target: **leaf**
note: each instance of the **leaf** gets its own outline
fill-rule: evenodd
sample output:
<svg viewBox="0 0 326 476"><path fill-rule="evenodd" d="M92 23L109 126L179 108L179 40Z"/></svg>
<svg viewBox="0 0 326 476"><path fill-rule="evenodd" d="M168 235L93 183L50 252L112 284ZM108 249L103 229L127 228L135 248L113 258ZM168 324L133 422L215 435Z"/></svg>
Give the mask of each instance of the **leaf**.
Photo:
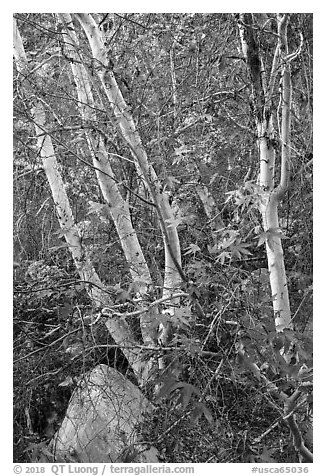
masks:
<svg viewBox="0 0 326 476"><path fill-rule="evenodd" d="M64 243L64 244L57 246L53 246L47 249L50 251L57 251L61 249L69 248L69 244L68 243Z"/></svg>
<svg viewBox="0 0 326 476"><path fill-rule="evenodd" d="M67 230L65 230L60 228L58 229L54 232L55 236L56 234L58 238L64 238L65 236L65 234Z"/></svg>
<svg viewBox="0 0 326 476"><path fill-rule="evenodd" d="M36 443L31 443L27 446L26 450L32 452L31 459L32 462L38 462L39 459L41 455L43 455L47 457L50 462L53 458L53 454L48 450L46 441L42 441L44 442Z"/></svg>
<svg viewBox="0 0 326 476"><path fill-rule="evenodd" d="M280 335L276 335L272 342L274 351L277 353L281 350L284 344L284 338Z"/></svg>
<svg viewBox="0 0 326 476"><path fill-rule="evenodd" d="M213 174L209 182L209 185L213 185L212 184L216 179L217 178L221 177L220 176L220 174L218 173L214 173L216 174Z"/></svg>
<svg viewBox="0 0 326 476"><path fill-rule="evenodd" d="M146 282L140 279L133 281L130 285L128 291L130 293L134 293L136 294L146 288L147 284Z"/></svg>
<svg viewBox="0 0 326 476"><path fill-rule="evenodd" d="M213 418L212 414L206 405L202 403L199 403L200 406L201 404L203 414L207 420L210 424L214 422L214 418Z"/></svg>
<svg viewBox="0 0 326 476"><path fill-rule="evenodd" d="M168 376L164 378L163 383L157 394L155 399L155 403L157 403L164 398L171 394L175 388L175 384L178 383L175 378L175 377L170 374L168 374Z"/></svg>
<svg viewBox="0 0 326 476"><path fill-rule="evenodd" d="M179 147L174 149L174 152L176 156L180 157L181 156L182 158L182 154L185 154L191 151L189 150L191 149L187 149L187 146L184 144L183 144Z"/></svg>
<svg viewBox="0 0 326 476"><path fill-rule="evenodd" d="M235 243L237 239L237 235L236 233L232 233L230 237L228 239L224 239L224 241L222 243L222 249L225 249L230 247Z"/></svg>
<svg viewBox="0 0 326 476"><path fill-rule="evenodd" d="M192 395L195 394L199 397L201 395L199 389L189 383L180 381L176 381L175 378L171 376L165 380L162 387L160 389L156 398L156 403L163 398L169 396L175 391L179 391L178 404L179 402L184 410L189 403Z"/></svg>
<svg viewBox="0 0 326 476"><path fill-rule="evenodd" d="M66 348L65 352L72 357L75 357L81 355L84 351L84 347L82 343L80 342L75 342L70 346Z"/></svg>
<svg viewBox="0 0 326 476"><path fill-rule="evenodd" d="M288 239L288 237L278 228L271 228L267 231L271 237L272 236L278 237L282 239Z"/></svg>
<svg viewBox="0 0 326 476"><path fill-rule="evenodd" d="M262 246L262 245L265 244L266 239L267 241L268 236L266 232L263 232L259 235L258 240L257 247Z"/></svg>
<svg viewBox="0 0 326 476"><path fill-rule="evenodd" d="M192 254L192 253L194 254L199 251L201 251L200 247L198 245L194 244L190 244L187 249L188 251L185 252L184 255Z"/></svg>
<svg viewBox="0 0 326 476"><path fill-rule="evenodd" d="M184 382L178 382L178 387L175 387L181 390L180 391L180 396L179 400L181 404L183 409L186 409L190 401L192 395L195 394L199 396L200 396L200 393L198 389L191 384Z"/></svg>
<svg viewBox="0 0 326 476"><path fill-rule="evenodd" d="M123 304L127 301L130 301L130 296L129 292L121 288L116 291L116 298L118 302Z"/></svg>
<svg viewBox="0 0 326 476"><path fill-rule="evenodd" d="M195 407L193 411L192 410L192 415L194 418L197 422L202 415L204 416L211 425L214 421L214 419L210 411L206 405L201 402L197 402L196 404L195 402Z"/></svg>
<svg viewBox="0 0 326 476"><path fill-rule="evenodd" d="M192 393L191 389L190 389L185 386L184 386L180 392L180 395L179 400L181 403L183 409L186 409L190 401L192 394Z"/></svg>
<svg viewBox="0 0 326 476"><path fill-rule="evenodd" d="M190 284L187 289L187 291L190 297L194 299L196 299L200 298L201 294L201 293L197 286L193 284Z"/></svg>
<svg viewBox="0 0 326 476"><path fill-rule="evenodd" d="M277 461L273 458L271 457L275 451L275 449L269 449L265 446L262 453L259 457L259 461L263 463L276 463Z"/></svg>
<svg viewBox="0 0 326 476"><path fill-rule="evenodd" d="M245 249L250 246L250 244L242 243L239 242L239 243L235 245L232 249L232 255L240 259L242 258L242 255L252 255L252 254L249 250Z"/></svg>
<svg viewBox="0 0 326 476"><path fill-rule="evenodd" d="M238 191L237 190L233 190L233 191L226 192L225 195L227 195L227 199L225 200L225 204L226 204L236 196Z"/></svg>
<svg viewBox="0 0 326 476"><path fill-rule="evenodd" d="M224 263L226 258L231 259L231 253L229 252L223 251L218 257L216 260L216 261L221 263L223 265Z"/></svg>
<svg viewBox="0 0 326 476"><path fill-rule="evenodd" d="M122 454L120 456L121 461L124 463L131 463L134 461L138 454L133 444L131 444L123 450Z"/></svg>
<svg viewBox="0 0 326 476"><path fill-rule="evenodd" d="M93 214L93 213L97 214L101 213L104 208L105 210L106 205L98 202L90 201L89 202L88 213L86 214Z"/></svg>
<svg viewBox="0 0 326 476"><path fill-rule="evenodd" d="M173 218L165 220L168 225L168 227L175 228L183 222L183 218L179 217L181 218Z"/></svg>
<svg viewBox="0 0 326 476"><path fill-rule="evenodd" d="M47 290L42 290L37 292L38 299L39 298L47 298L51 297L51 296L56 294L55 291L49 289Z"/></svg>
<svg viewBox="0 0 326 476"><path fill-rule="evenodd" d="M281 229L271 228L266 231L262 232L259 236L257 245L258 247L266 243L267 241L268 246L273 250L273 237L277 237L281 239L288 239L288 237L279 230Z"/></svg>
<svg viewBox="0 0 326 476"><path fill-rule="evenodd" d="M185 327L189 327L190 325L189 319L191 315L191 310L187 307L182 307L177 309L176 309L174 314L170 319L172 323L176 326Z"/></svg>
<svg viewBox="0 0 326 476"><path fill-rule="evenodd" d="M290 344L295 340L295 334L293 329L288 328L284 328L282 332L283 332L283 334L288 340Z"/></svg>
<svg viewBox="0 0 326 476"><path fill-rule="evenodd" d="M199 343L194 342L191 340L190 339L188 345L186 349L187 353L191 356L199 356L197 355L201 353L201 347Z"/></svg>
<svg viewBox="0 0 326 476"><path fill-rule="evenodd" d="M172 176L168 176L165 181L166 185L170 188L173 189L176 184L180 184L180 181L174 177Z"/></svg>
<svg viewBox="0 0 326 476"><path fill-rule="evenodd" d="M79 133L74 136L74 137L70 142L70 144L77 144L81 142L84 142L85 140L85 138L84 133Z"/></svg>
<svg viewBox="0 0 326 476"><path fill-rule="evenodd" d="M68 376L65 380L58 385L60 387L69 387L73 385L74 383L74 381L72 377L70 376Z"/></svg>
<svg viewBox="0 0 326 476"><path fill-rule="evenodd" d="M219 249L217 244L216 244L212 246L211 245L207 245L207 248L210 254L215 254L217 253Z"/></svg>

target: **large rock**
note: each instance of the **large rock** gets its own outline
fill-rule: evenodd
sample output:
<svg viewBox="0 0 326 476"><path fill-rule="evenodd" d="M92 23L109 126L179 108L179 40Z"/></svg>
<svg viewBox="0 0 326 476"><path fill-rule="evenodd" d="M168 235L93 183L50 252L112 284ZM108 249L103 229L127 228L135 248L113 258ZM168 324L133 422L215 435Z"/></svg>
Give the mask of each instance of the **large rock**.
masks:
<svg viewBox="0 0 326 476"><path fill-rule="evenodd" d="M137 387L116 370L102 364L93 369L86 377L82 379L79 385L72 395L65 417L60 428L52 441L52 451L57 462L79 462L86 463L91 462L95 463L108 462L159 462L158 453L155 448L138 445L139 436L135 430L136 426L143 421L144 413L152 411L152 406L146 398Z"/></svg>

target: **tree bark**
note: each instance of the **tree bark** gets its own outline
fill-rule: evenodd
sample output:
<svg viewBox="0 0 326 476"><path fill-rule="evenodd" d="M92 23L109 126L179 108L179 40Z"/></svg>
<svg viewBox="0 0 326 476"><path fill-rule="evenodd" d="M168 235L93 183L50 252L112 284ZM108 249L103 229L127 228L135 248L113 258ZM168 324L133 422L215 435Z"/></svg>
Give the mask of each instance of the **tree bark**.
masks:
<svg viewBox="0 0 326 476"><path fill-rule="evenodd" d="M88 256L82 244L69 202L64 183L61 176L54 148L51 137L46 132L46 113L40 100L34 98L34 104L31 109L39 151L55 205L59 223L81 279L86 282L87 290L96 307L104 307L108 302L108 295ZM128 324L124 318L112 316L107 322L108 330L115 341L121 348L141 383L143 381L144 367L139 350L136 346L137 342ZM18 72L27 78L30 73L28 63L19 31L14 19L14 54ZM25 83L25 90L29 90L27 79Z"/></svg>
<svg viewBox="0 0 326 476"><path fill-rule="evenodd" d="M291 123L291 101L292 91L290 67L290 62L298 53L289 56L287 40L287 29L289 14L277 15L278 31L278 40L275 50L268 86L267 87L266 69L262 61L257 40L254 31L252 14L241 14L238 19L238 23L242 48L247 64L252 85L260 165L259 183L261 188L260 201L260 210L263 224L274 313L275 328L278 333L287 328L293 328L282 244L282 234L279 226L278 207L280 200L288 189L289 175ZM301 432L297 424L294 412L295 403L302 391L296 390L290 397L272 383L271 390L284 401L284 418L287 422L292 435L294 446L303 462L312 462L313 456L304 443ZM272 101L276 79L281 71L280 93L281 125L278 130L281 147L280 180L278 186L274 185L276 149L275 145L277 137L273 122L274 117ZM248 362L253 374L260 379L264 378L256 364ZM291 347L288 352L281 351L286 361L290 362L292 351ZM246 359L241 349L240 354Z"/></svg>
<svg viewBox="0 0 326 476"><path fill-rule="evenodd" d="M85 32L91 47L92 54L96 62L96 69L102 85L117 122L120 131L131 152L138 174L144 181L151 195L159 220L163 238L165 251L165 269L163 297L171 294L179 288L181 281L180 273L181 267L181 253L177 230L174 224L175 219L167 196L153 167L149 162L146 152L144 148L129 107L126 102L117 83L107 55L103 37L91 14L76 14L76 16ZM162 340L165 344L168 334L168 325L163 324ZM175 299L170 302L169 314L173 314L174 307L178 304L179 300Z"/></svg>
<svg viewBox="0 0 326 476"><path fill-rule="evenodd" d="M286 30L288 16L278 17L278 41L275 51L269 84L267 87L266 70L262 61L257 40L253 28L253 14L241 14L238 19L239 30L243 53L246 60L252 86L255 115L260 166L259 182L261 190L260 212L262 216L270 280L276 330L281 331L292 326L290 306L282 243L278 217L278 207L280 198L287 189L288 177L290 121L291 82L288 63L283 55L282 78L283 91L282 96L282 127L281 140L282 144L281 175L279 187L274 186L275 166L275 147L276 135L273 122L274 116L272 108L272 96L274 92L275 82L280 65L280 51L287 49Z"/></svg>
<svg viewBox="0 0 326 476"><path fill-rule="evenodd" d="M120 193L115 176L110 164L109 154L105 147L103 138L95 132L90 131L90 128L85 128L85 135L96 172L97 177L103 197L108 205L125 256L136 291L136 295L141 299L146 298L148 288L152 283L151 276L136 233L133 227L128 205ZM65 26L64 34L67 38L65 45L70 58L72 58L71 64L78 95L78 105L83 122L87 127L96 124L96 110L92 90L92 86L86 69L77 53L79 43L70 14L58 14ZM143 340L146 345L155 345L153 329L146 313L140 316L140 324Z"/></svg>

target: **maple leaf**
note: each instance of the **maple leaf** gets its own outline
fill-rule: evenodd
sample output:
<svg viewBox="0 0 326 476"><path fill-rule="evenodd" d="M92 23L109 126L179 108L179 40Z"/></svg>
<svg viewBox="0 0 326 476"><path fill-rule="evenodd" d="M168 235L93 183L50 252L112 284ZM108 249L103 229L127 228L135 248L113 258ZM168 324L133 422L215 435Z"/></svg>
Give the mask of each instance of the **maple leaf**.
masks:
<svg viewBox="0 0 326 476"><path fill-rule="evenodd" d="M200 247L198 245L194 244L190 244L187 249L188 251L185 252L184 255L192 254L192 253L194 254L199 251L201 251Z"/></svg>

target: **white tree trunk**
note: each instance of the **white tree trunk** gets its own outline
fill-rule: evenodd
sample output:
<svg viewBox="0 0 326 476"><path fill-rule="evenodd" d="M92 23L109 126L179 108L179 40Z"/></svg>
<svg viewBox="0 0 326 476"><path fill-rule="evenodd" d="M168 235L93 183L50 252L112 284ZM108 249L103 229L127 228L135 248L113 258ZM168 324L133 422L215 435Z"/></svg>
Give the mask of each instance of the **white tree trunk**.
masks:
<svg viewBox="0 0 326 476"><path fill-rule="evenodd" d="M51 138L46 133L46 113L43 105L40 100L34 99L34 105L31 109L39 151L43 166L51 191L55 205L58 219L66 241L68 245L81 279L96 286L89 286L89 292L97 305L102 305L105 303L101 289L101 282L96 272L92 266L82 247L78 230L76 226L63 180L60 173L59 168ZM15 19L14 21L14 53L17 69L22 75L28 75L29 69L21 37ZM25 90L29 90L28 84L26 79L25 84Z"/></svg>
<svg viewBox="0 0 326 476"><path fill-rule="evenodd" d="M260 179L261 193L260 210L262 218L264 231L266 235L265 242L273 304L275 326L277 331L282 331L286 328L292 327L290 306L283 250L278 215L278 207L279 199L273 183L274 172L275 152L273 147L268 145L269 140L272 136L267 129L261 134L263 129L259 123L257 128L260 134L259 146L260 152Z"/></svg>
<svg viewBox="0 0 326 476"><path fill-rule="evenodd" d="M97 307L102 307L106 305L108 301L108 295L105 291L100 279L92 265L90 260L82 246L80 238L65 189L65 185L62 179L51 138L46 132L46 114L43 104L40 100L36 99L31 111L35 126L35 131L39 148L39 152L49 184L55 205L60 226L73 258L77 269L82 280L85 281L86 288L92 300ZM125 320L120 317L116 318L112 317L107 322L108 330L115 341L121 348L138 378L143 383L144 367L136 341L130 328ZM28 63L19 31L15 19L14 22L14 53L17 69L22 75L28 77L29 72ZM25 82L25 87L27 91L29 90L27 78ZM145 368L145 376L147 373Z"/></svg>
<svg viewBox="0 0 326 476"><path fill-rule="evenodd" d="M96 133L91 131L91 125L96 123L96 111L90 79L85 67L82 63L76 49L79 45L78 40L70 14L59 14L65 26L65 35L67 39L65 46L69 55L73 60L71 64L78 95L78 104L82 119L86 127L85 134L102 194L109 207L131 275L133 281L136 285L137 295L141 298L145 297L148 290L148 286L152 284L151 276L136 233L133 227L128 204L123 198L120 192L110 164L109 155L105 147L103 138ZM148 345L155 345L153 329L146 313L140 316L140 325L144 343Z"/></svg>
<svg viewBox="0 0 326 476"><path fill-rule="evenodd" d="M262 216L271 288L275 325L277 331L281 331L292 326L291 315L281 237L278 218L278 206L280 198L287 188L288 175L287 171L289 158L289 137L290 133L289 110L282 114L282 130L281 139L284 145L282 153L281 168L281 177L279 185L276 189L274 185L275 165L275 133L273 125L273 113L271 99L274 92L275 81L280 68L280 52L285 49L287 16L278 17L278 42L276 48L268 88L266 77L266 69L263 64L252 29L252 14L241 14L238 22L243 53L246 59L252 84L255 102L260 168L259 183L261 187L261 196L260 211ZM285 58L283 58L283 86L286 80L287 98L284 103L284 90L282 98L282 107L290 107L290 80L289 75L285 74L288 68Z"/></svg>
<svg viewBox="0 0 326 476"><path fill-rule="evenodd" d="M129 108L125 101L112 71L101 32L93 18L90 14L75 14L83 28L90 44L93 56L96 61L96 69L122 135L129 147L134 160L137 171L144 181L152 197L153 205L156 209L160 223L165 247L165 271L163 297L177 290L180 285L181 254L179 240L177 230L174 224L174 216L167 195L164 191L161 183L149 161ZM174 306L178 305L178 298L171 303L170 313L173 313ZM166 331L163 335L167 335Z"/></svg>

